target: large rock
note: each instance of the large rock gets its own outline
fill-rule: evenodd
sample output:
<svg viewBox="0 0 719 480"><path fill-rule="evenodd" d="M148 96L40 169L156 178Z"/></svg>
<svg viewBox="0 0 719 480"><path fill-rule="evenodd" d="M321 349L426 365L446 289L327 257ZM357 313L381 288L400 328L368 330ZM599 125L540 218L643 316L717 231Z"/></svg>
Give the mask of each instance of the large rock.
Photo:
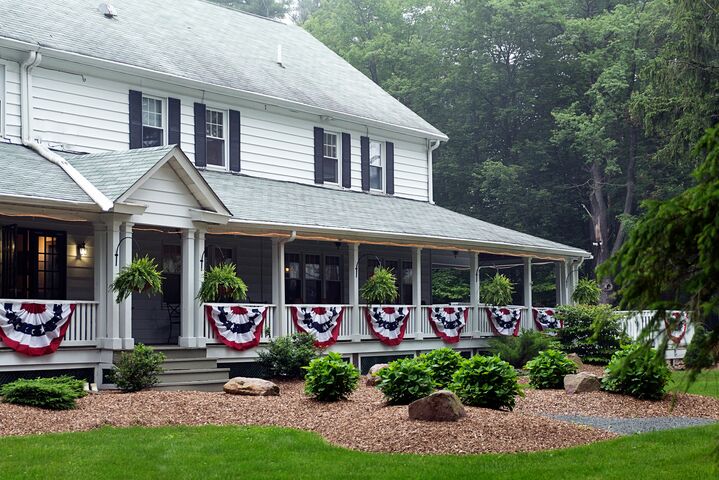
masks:
<svg viewBox="0 0 719 480"><path fill-rule="evenodd" d="M572 361L576 365L578 369L580 369L584 366L583 362L581 358L578 354L574 353L571 353L567 355L568 359Z"/></svg>
<svg viewBox="0 0 719 480"><path fill-rule="evenodd" d="M225 393L237 395L258 396L277 396L280 394L280 390L278 386L272 382L258 378L242 377L234 377L227 382L223 388Z"/></svg>
<svg viewBox="0 0 719 480"><path fill-rule="evenodd" d="M578 372L580 373L567 375L564 378L564 386L566 394L575 394L599 391L601 387L600 377L596 375L586 372Z"/></svg>
<svg viewBox="0 0 719 480"><path fill-rule="evenodd" d="M462 417L466 416L465 410L459 399L453 392L446 390L441 390L426 397L417 400L413 402L408 406L409 418L413 420L438 421L455 421Z"/></svg>
<svg viewBox="0 0 719 480"><path fill-rule="evenodd" d="M384 368L388 367L388 364L384 363L380 363L382 364L376 364L371 366L368 372L369 377L370 376L377 376L380 370L384 369Z"/></svg>

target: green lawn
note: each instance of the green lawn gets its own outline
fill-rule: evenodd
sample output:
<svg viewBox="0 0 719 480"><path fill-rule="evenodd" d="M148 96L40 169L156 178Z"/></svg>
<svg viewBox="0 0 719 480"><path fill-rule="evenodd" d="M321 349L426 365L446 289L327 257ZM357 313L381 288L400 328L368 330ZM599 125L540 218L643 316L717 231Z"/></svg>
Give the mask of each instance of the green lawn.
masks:
<svg viewBox="0 0 719 480"><path fill-rule="evenodd" d="M169 479L299 479L303 478L332 479L461 479L595 479L642 479L683 478L690 474L693 480L717 478L718 472L713 465L712 451L719 437L719 425L632 436L583 447L551 452L507 455L437 456L367 454L330 446L315 434L287 429L260 427L171 427L148 429L136 427L127 429L105 428L88 432L25 437L0 438L0 479L78 479L82 478L115 479L136 478Z"/></svg>
<svg viewBox="0 0 719 480"><path fill-rule="evenodd" d="M710 371L705 371L700 374L694 383L689 386L688 393L715 397L719 398L719 370L715 369ZM670 385L670 389L682 392L686 390L686 380L687 374L683 371L674 371L672 375L672 385Z"/></svg>

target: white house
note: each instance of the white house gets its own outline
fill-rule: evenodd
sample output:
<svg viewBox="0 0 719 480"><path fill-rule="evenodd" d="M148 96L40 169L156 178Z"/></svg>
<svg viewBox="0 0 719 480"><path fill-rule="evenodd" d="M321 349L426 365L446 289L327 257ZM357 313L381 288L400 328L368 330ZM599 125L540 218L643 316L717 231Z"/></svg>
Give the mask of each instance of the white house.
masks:
<svg viewBox="0 0 719 480"><path fill-rule="evenodd" d="M432 323L431 272L434 265L457 265L471 270L471 303L457 308L466 320L455 348L470 351L480 349L494 330L479 297L478 272L485 265L524 265L523 302L511 308L522 314L519 328L533 328L531 266L553 262L557 273L557 303L568 303L585 251L497 226L438 207L432 200L432 154L447 137L376 85L301 28L231 10L200 0L115 0L111 7L93 0L0 1L0 224L2 228L0 291L4 327L0 326L0 380L39 370L68 371L101 381L115 354L139 342L162 346L178 362L162 379L167 388L215 388L229 372L251 372L259 347L236 350L219 341L202 305L195 300L206 266L231 260L249 287L248 305L264 313L261 342L299 329L291 314L329 306L344 313L333 329L333 348L365 368L380 358L412 354L444 345ZM404 338L399 342L380 342L365 314L358 289L379 262L398 272ZM22 305L75 306L59 349L46 355L29 356L17 351L8 332L24 328L7 317ZM164 294L155 296L137 294L117 305L109 285L135 254L153 256L164 269Z"/></svg>

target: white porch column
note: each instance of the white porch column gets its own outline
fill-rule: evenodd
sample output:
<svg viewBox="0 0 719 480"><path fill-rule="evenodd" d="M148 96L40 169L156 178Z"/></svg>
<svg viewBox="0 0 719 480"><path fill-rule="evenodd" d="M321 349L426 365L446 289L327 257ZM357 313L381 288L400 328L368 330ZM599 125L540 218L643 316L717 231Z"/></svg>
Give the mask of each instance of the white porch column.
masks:
<svg viewBox="0 0 719 480"><path fill-rule="evenodd" d="M105 254L106 275L105 284L108 287L105 291L105 316L106 324L105 337L101 343L102 348L117 350L122 350L122 342L120 334L119 306L115 301L115 295L110 286L113 283L119 272L119 261L116 265L114 254L120 239L120 221L111 218L107 223L107 232L105 236L106 243Z"/></svg>
<svg viewBox="0 0 719 480"><path fill-rule="evenodd" d="M415 339L419 340L423 339L423 334L420 329L421 324L422 306L421 308L422 301L421 297L422 293L422 285L421 281L422 277L422 248L418 247L412 247L412 302L415 307L414 311Z"/></svg>
<svg viewBox="0 0 719 480"><path fill-rule="evenodd" d="M470 298L472 323L471 328L471 332L475 337L479 330L479 319L480 309L479 305L480 301L479 280L479 254L475 252L469 252L470 276Z"/></svg>
<svg viewBox="0 0 719 480"><path fill-rule="evenodd" d="M120 329L119 331L123 349L132 349L134 346L134 339L132 333L132 295L129 295L119 306L119 323ZM133 235L133 223L129 222L122 222L120 226L119 265L120 269L129 266L132 261Z"/></svg>
<svg viewBox="0 0 719 480"><path fill-rule="evenodd" d="M206 233L206 229L203 227L197 229L196 238L195 238L193 266L194 272L194 285L193 294L195 310L195 334L198 339L197 346L203 348L206 346L207 338L204 334L204 327L206 320L202 302L196 298L199 292L204 275L204 265L201 261L205 249Z"/></svg>
<svg viewBox="0 0 719 480"><path fill-rule="evenodd" d="M555 270L555 286L556 306L564 305L563 283L562 279L562 275L563 267L562 269L563 262L554 262Z"/></svg>
<svg viewBox="0 0 719 480"><path fill-rule="evenodd" d="M285 302L285 244L278 238L272 238L272 290L273 304L276 305L275 320L273 331L275 337L287 335L287 324Z"/></svg>
<svg viewBox="0 0 719 480"><path fill-rule="evenodd" d="M186 229L182 231L182 263L181 286L181 333L178 339L178 344L183 347L197 347L197 336L195 332L195 324L194 320L195 314L194 273L195 263L194 259L195 253L195 229Z"/></svg>
<svg viewBox="0 0 719 480"><path fill-rule="evenodd" d="M524 257L523 260L524 267L523 272L523 294L524 306L530 309L530 313L531 315L532 301L532 259L529 257Z"/></svg>
<svg viewBox="0 0 719 480"><path fill-rule="evenodd" d="M94 233L92 246L93 250L94 274L93 272L94 290L94 299L98 304L96 312L96 338L98 342L98 346L101 346L102 341L107 335L107 320L106 311L107 293L109 290L109 284L107 284L107 228L104 223L94 223Z"/></svg>
<svg viewBox="0 0 719 480"><path fill-rule="evenodd" d="M569 259L567 263L568 273L569 278L567 284L567 303L574 303L572 299L573 294L575 290L579 280L579 261L575 262L574 259Z"/></svg>
<svg viewBox="0 0 719 480"><path fill-rule="evenodd" d="M348 246L348 275L349 303L351 307L351 315L348 317L351 322L351 335L352 341L360 341L360 323L362 320L362 314L359 303L359 277L358 279L359 243L350 243Z"/></svg>
<svg viewBox="0 0 719 480"><path fill-rule="evenodd" d="M557 283L558 295L560 298L560 304L569 304L570 300L568 294L569 289L568 284L568 267L566 261L559 261L558 264L558 274Z"/></svg>

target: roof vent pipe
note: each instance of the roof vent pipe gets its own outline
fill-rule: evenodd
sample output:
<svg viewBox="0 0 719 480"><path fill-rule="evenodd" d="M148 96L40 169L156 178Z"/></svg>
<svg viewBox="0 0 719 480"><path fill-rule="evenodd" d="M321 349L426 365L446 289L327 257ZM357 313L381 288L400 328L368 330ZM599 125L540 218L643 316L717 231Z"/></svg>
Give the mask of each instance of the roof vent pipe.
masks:
<svg viewBox="0 0 719 480"><path fill-rule="evenodd" d="M280 44L278 44L277 49L277 55L276 62L280 67L285 68L283 64L282 57L282 45Z"/></svg>
<svg viewBox="0 0 719 480"><path fill-rule="evenodd" d="M99 12L108 18L113 18L117 16L117 10L111 5L107 3L101 3L98 7Z"/></svg>

